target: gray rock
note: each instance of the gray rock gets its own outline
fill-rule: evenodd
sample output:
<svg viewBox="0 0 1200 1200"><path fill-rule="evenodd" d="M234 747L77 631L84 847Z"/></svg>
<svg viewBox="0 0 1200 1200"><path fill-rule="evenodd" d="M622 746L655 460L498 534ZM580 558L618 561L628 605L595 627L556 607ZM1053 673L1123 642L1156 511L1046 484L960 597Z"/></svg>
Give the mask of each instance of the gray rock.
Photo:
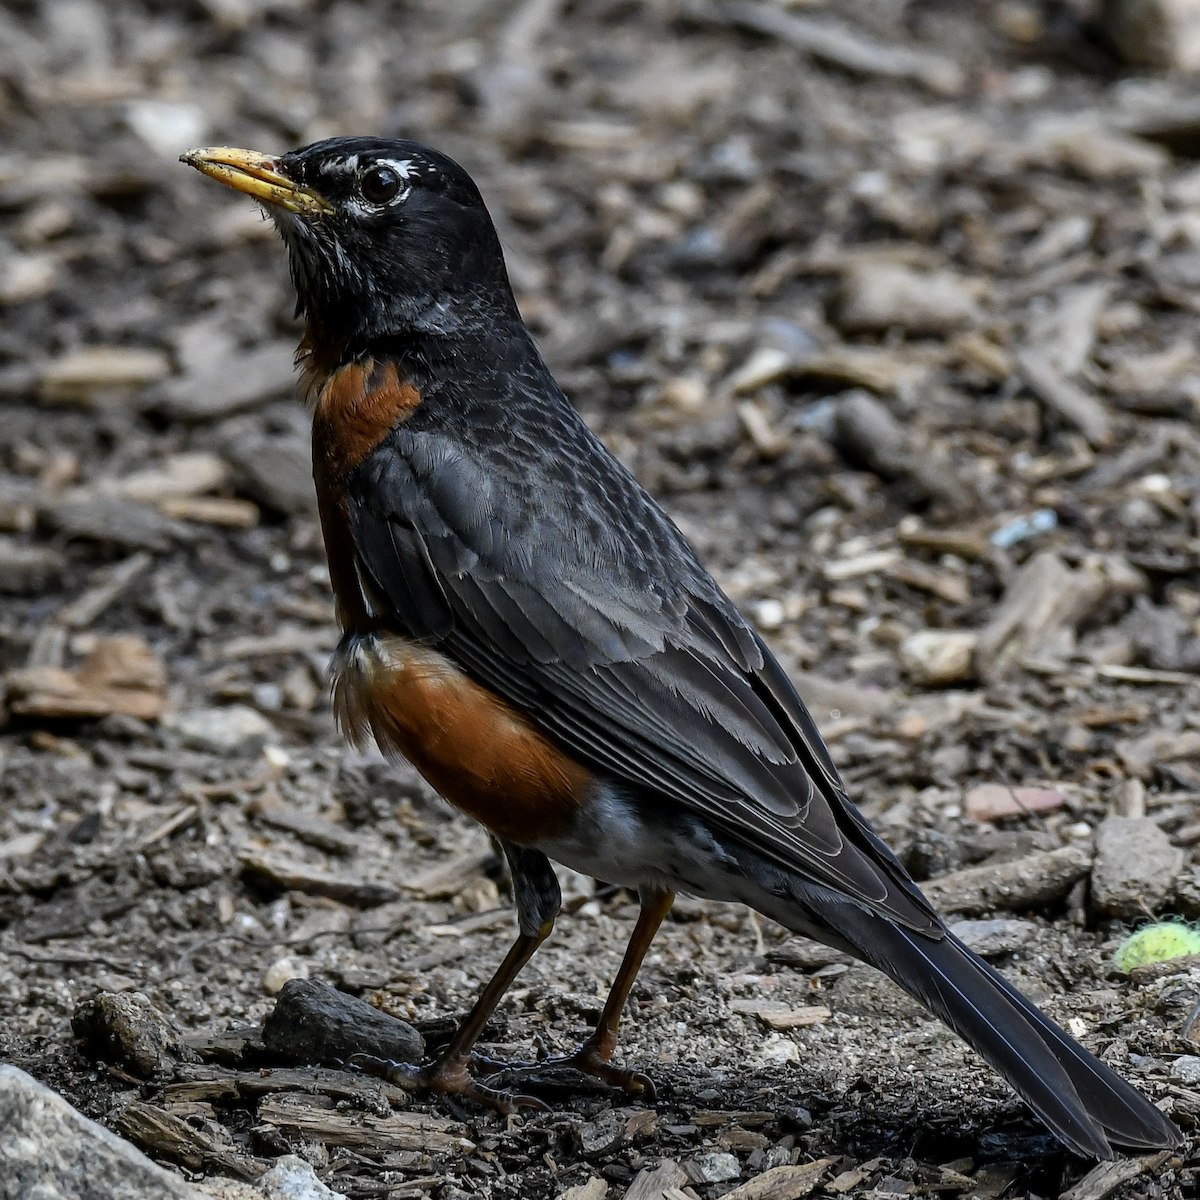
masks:
<svg viewBox="0 0 1200 1200"><path fill-rule="evenodd" d="M177 1176L154 1164L132 1145L79 1113L64 1099L12 1065L0 1064L0 1195L0 1200L205 1200L203 1194Z"/></svg>
<svg viewBox="0 0 1200 1200"><path fill-rule="evenodd" d="M1014 952L1028 942L1037 933L1037 926L1030 922L1013 919L1000 918L988 920L962 920L949 925L950 931L979 956L985 958L996 957Z"/></svg>
<svg viewBox="0 0 1200 1200"><path fill-rule="evenodd" d="M1171 1067L1171 1077L1186 1084L1193 1085L1200 1084L1200 1057L1193 1055L1180 1055L1173 1063Z"/></svg>
<svg viewBox="0 0 1200 1200"><path fill-rule="evenodd" d="M231 705L223 708L186 710L182 712L166 714L161 723L164 728L178 736L183 745L191 749L221 754L250 754L259 752L274 735L274 726L255 710L243 705Z"/></svg>
<svg viewBox="0 0 1200 1200"><path fill-rule="evenodd" d="M1167 835L1149 818L1108 817L1100 826L1096 839L1096 856L1091 873L1091 894L1094 907L1104 915L1132 918L1158 908L1165 902L1184 863L1184 851L1172 845Z"/></svg>
<svg viewBox="0 0 1200 1200"><path fill-rule="evenodd" d="M285 514L307 514L315 511L315 491L312 474L311 447L308 437L296 435L281 436L258 436L236 441L227 446L226 451L234 465L236 477L241 488L266 507Z"/></svg>
<svg viewBox="0 0 1200 1200"><path fill-rule="evenodd" d="M728 1152L714 1151L706 1151L694 1156L685 1167L690 1177L694 1175L698 1177L695 1181L701 1183L719 1183L740 1178L741 1171L737 1158Z"/></svg>
<svg viewBox="0 0 1200 1200"><path fill-rule="evenodd" d="M295 1155L285 1155L275 1161L275 1165L259 1179L258 1186L267 1200L346 1200L345 1194L333 1191L317 1177L311 1164Z"/></svg>
<svg viewBox="0 0 1200 1200"><path fill-rule="evenodd" d="M72 1016L72 1028L88 1057L124 1065L146 1078L172 1069L176 1062L198 1062L198 1055L184 1044L179 1033L158 1009L140 992L124 993L103 992L77 1005Z"/></svg>
<svg viewBox="0 0 1200 1200"><path fill-rule="evenodd" d="M357 1052L396 1062L419 1063L424 1053L424 1040L419 1032L407 1023L380 1011L364 1001L345 994L325 984L294 977L283 985L275 1008L263 1025L263 1042L268 1052L277 1059L290 1064L309 1065L346 1062Z"/></svg>
<svg viewBox="0 0 1200 1200"><path fill-rule="evenodd" d="M249 352L224 359L215 371L190 374L168 381L158 388L149 405L169 417L184 421L209 421L239 412L271 399L289 395L295 387L295 346L290 342L279 341L269 343Z"/></svg>

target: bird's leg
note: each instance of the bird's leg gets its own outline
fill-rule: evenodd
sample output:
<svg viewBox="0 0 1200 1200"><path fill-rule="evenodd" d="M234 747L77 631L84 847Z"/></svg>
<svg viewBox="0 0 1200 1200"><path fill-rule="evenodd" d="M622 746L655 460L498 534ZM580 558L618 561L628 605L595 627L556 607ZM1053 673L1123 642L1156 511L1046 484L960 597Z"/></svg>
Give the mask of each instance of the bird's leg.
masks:
<svg viewBox="0 0 1200 1200"><path fill-rule="evenodd" d="M559 886L549 861L541 853L503 843L512 871L520 932L517 940L453 1036L446 1049L435 1063L424 1067L391 1062L368 1055L354 1055L350 1061L355 1066L406 1089L466 1096L508 1115L522 1106L546 1109L545 1103L533 1097L500 1091L478 1083L466 1069L473 1059L472 1049L496 1007L524 965L550 933L561 902Z"/></svg>
<svg viewBox="0 0 1200 1200"><path fill-rule="evenodd" d="M641 906L638 919L596 1027L592 1034L570 1055L551 1058L536 1065L532 1070L569 1067L599 1078L603 1081L650 1100L655 1099L655 1088L648 1075L631 1069L615 1067L609 1061L616 1045L620 1018L641 964L657 931L673 904L674 892L656 889L640 893Z"/></svg>

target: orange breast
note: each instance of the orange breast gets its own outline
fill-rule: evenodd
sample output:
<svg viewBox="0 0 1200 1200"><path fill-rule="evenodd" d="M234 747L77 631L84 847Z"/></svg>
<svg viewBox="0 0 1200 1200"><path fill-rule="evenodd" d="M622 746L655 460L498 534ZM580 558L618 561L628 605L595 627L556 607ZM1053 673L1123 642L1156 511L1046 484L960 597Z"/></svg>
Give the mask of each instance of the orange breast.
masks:
<svg viewBox="0 0 1200 1200"><path fill-rule="evenodd" d="M594 780L592 774L557 748L526 719L498 697L467 677L445 655L403 639L370 636L353 641L335 663L334 705L343 732L358 745L372 733L382 750L405 756L443 797L499 836L528 846L564 833L587 800Z"/></svg>
<svg viewBox="0 0 1200 1200"><path fill-rule="evenodd" d="M328 374L321 374L310 360L306 373L308 393L315 397L312 434L314 479L331 580L337 601L339 621L344 629L364 632L370 625L354 565L352 541L347 515L345 489L350 474L390 431L421 402L419 390L400 380L395 362L368 360L344 365Z"/></svg>

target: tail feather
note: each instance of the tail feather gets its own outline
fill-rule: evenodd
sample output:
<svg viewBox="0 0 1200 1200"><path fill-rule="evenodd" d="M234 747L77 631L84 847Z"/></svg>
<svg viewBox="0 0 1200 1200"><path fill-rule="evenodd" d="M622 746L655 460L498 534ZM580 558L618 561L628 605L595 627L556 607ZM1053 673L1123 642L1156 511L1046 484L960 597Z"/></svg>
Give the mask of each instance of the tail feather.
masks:
<svg viewBox="0 0 1200 1200"><path fill-rule="evenodd" d="M950 934L937 941L903 928L840 898L819 915L865 961L878 968L937 1015L984 1057L1014 1088L1068 1147L1080 1154L1108 1160L1115 1157L1112 1145L1140 1149L1176 1147L1183 1141L1178 1129L1146 1098L1066 1034L991 967Z"/></svg>

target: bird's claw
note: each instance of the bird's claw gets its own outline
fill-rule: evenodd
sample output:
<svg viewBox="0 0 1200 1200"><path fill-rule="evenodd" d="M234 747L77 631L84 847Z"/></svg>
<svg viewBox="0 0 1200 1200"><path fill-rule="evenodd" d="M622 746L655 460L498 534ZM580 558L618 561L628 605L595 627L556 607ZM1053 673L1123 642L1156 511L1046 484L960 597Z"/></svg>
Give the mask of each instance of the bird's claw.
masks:
<svg viewBox="0 0 1200 1200"><path fill-rule="evenodd" d="M550 1112L549 1106L536 1097L490 1088L478 1082L467 1071L464 1062L444 1059L424 1067L383 1059L369 1054L354 1054L348 1062L353 1068L382 1079L407 1091L428 1091L441 1095L453 1095L473 1100L504 1115L513 1115L522 1107Z"/></svg>
<svg viewBox="0 0 1200 1200"><path fill-rule="evenodd" d="M616 1066L605 1059L596 1045L590 1040L585 1042L569 1055L552 1057L536 1063L503 1063L478 1055L472 1055L472 1064L476 1070L485 1075L504 1073L507 1082L519 1082L521 1078L566 1069L577 1071L652 1103L657 1097L656 1088L650 1077L643 1072Z"/></svg>

